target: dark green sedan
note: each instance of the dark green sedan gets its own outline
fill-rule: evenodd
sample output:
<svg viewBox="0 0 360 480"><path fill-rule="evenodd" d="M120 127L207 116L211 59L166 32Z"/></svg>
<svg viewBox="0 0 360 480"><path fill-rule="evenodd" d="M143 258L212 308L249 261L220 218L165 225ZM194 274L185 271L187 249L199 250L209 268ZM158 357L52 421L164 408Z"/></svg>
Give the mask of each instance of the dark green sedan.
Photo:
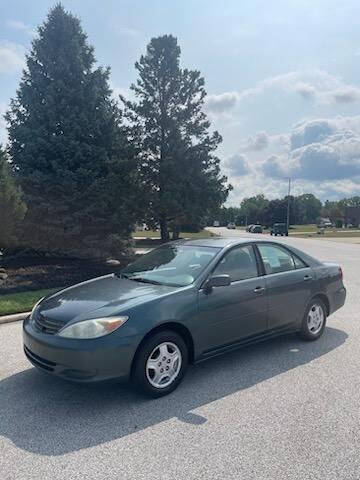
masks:
<svg viewBox="0 0 360 480"><path fill-rule="evenodd" d="M79 284L50 295L39 301L23 324L24 351L30 362L41 370L72 381L89 382L114 379L131 381L141 390L151 396L163 396L174 390L184 377L188 365L235 349L241 346L290 332L298 332L304 340L316 340L323 334L327 317L344 304L346 295L340 266L321 262L292 247L264 240L222 238L216 239L181 241L163 245L144 256L117 274L108 275Z"/></svg>

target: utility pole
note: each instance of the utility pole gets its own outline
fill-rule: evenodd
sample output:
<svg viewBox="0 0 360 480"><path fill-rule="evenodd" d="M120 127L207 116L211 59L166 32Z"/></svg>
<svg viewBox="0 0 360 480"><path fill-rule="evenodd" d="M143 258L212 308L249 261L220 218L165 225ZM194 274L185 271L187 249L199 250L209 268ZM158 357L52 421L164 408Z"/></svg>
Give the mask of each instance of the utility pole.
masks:
<svg viewBox="0 0 360 480"><path fill-rule="evenodd" d="M287 233L289 230L289 223L290 205L290 197L291 183L291 179L292 178L288 177L288 193L287 210L287 223L286 221L287 229Z"/></svg>

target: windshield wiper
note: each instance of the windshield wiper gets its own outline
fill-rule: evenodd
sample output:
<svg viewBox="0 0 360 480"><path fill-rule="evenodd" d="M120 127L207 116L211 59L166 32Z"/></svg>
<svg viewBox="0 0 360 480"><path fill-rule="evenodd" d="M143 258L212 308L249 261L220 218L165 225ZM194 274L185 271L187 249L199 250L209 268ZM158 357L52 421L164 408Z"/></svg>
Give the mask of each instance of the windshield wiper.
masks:
<svg viewBox="0 0 360 480"><path fill-rule="evenodd" d="M115 273L115 275L119 278L124 278L130 280L139 282L152 284L163 285L163 283L155 280L153 280L143 277L132 276L131 274L121 273Z"/></svg>
<svg viewBox="0 0 360 480"><path fill-rule="evenodd" d="M139 282L152 284L161 285L162 285L162 283L158 281L149 279L148 278L140 277L128 277L128 276L124 278L126 278Z"/></svg>

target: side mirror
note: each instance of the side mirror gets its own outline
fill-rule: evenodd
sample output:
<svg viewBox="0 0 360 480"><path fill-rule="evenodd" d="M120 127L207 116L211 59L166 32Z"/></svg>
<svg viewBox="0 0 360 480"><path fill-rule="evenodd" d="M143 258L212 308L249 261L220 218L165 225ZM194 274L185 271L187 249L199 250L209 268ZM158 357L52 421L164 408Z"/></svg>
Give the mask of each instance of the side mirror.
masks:
<svg viewBox="0 0 360 480"><path fill-rule="evenodd" d="M211 291L213 287L229 286L231 283L231 279L229 275L225 274L221 275L219 275L213 276L209 278L205 285L205 289L209 292Z"/></svg>

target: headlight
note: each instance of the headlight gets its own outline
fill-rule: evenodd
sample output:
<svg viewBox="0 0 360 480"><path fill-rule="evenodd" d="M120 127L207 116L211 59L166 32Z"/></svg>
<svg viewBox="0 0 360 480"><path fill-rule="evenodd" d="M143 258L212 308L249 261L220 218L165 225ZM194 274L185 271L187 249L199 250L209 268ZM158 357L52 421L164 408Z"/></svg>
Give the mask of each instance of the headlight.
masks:
<svg viewBox="0 0 360 480"><path fill-rule="evenodd" d="M89 320L81 321L65 327L58 333L58 335L66 338L83 339L89 339L101 337L111 333L115 330L120 327L128 320L128 316L119 316L117 317L110 317L98 318Z"/></svg>

